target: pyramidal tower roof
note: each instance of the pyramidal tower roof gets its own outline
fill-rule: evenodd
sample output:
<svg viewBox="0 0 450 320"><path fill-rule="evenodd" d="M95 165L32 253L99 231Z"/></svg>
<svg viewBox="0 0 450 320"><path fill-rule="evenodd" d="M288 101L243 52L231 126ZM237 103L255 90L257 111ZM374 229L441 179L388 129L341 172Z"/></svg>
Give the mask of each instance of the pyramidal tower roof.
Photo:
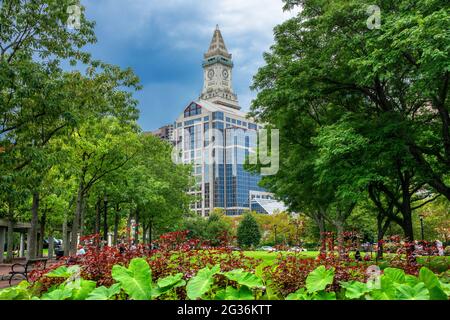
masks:
<svg viewBox="0 0 450 320"><path fill-rule="evenodd" d="M214 56L222 56L227 58L231 60L232 56L228 51L225 44L223 37L219 28L219 25L217 25L208 51L205 55L205 59L207 59Z"/></svg>

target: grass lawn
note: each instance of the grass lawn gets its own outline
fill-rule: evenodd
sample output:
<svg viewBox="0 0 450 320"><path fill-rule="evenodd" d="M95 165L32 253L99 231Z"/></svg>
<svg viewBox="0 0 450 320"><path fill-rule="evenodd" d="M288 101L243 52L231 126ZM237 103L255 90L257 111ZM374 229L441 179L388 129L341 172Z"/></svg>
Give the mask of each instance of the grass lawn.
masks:
<svg viewBox="0 0 450 320"><path fill-rule="evenodd" d="M418 257L417 262L421 265L428 267L440 273L450 270L450 256L436 256L434 257ZM280 253L284 255L295 254L292 252L277 252L255 251L245 251L244 254L249 257L257 259L261 259L263 261L261 265L265 267L265 266L274 265L276 260ZM308 252L304 252L300 253L301 256L307 258L316 258L320 252L317 251L312 251ZM388 267L388 263L385 259L377 262L381 269ZM365 253L361 253L363 257ZM375 254L373 256L375 259ZM385 254L386 256L390 254ZM372 262L375 263L375 261Z"/></svg>

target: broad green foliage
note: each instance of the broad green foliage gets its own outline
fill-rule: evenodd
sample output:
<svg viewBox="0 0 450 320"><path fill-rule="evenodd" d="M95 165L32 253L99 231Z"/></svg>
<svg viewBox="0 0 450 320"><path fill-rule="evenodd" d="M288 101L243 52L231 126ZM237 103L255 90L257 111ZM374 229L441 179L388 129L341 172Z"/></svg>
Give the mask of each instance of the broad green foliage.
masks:
<svg viewBox="0 0 450 320"><path fill-rule="evenodd" d="M247 286L243 286L238 289L234 288L230 286L225 289L220 290L215 296L215 300L254 300L255 298L253 293Z"/></svg>
<svg viewBox="0 0 450 320"><path fill-rule="evenodd" d="M151 271L149 266L145 259L133 259L130 263L129 267L127 268L117 265L113 267L112 271L112 275L113 279L120 283L123 290L129 295L131 299L136 300L150 300L152 296L152 282Z"/></svg>
<svg viewBox="0 0 450 320"><path fill-rule="evenodd" d="M334 277L334 268L326 270L325 266L320 266L311 272L308 276L306 280L306 289L304 288L299 289L298 291L289 295L286 299L289 300L336 300L336 294L333 292L326 292L325 290L327 286L333 283Z"/></svg>
<svg viewBox="0 0 450 320"><path fill-rule="evenodd" d="M246 286L250 288L252 288L263 287L263 283L260 277L257 276L249 272L245 272L244 270L241 269L235 270L228 272L222 274L230 280L235 281L240 285Z"/></svg>
<svg viewBox="0 0 450 320"><path fill-rule="evenodd" d="M53 270L46 274L47 277L54 278L68 278L80 272L80 270L79 266L75 266L77 265L73 266L69 266L71 267L63 266L56 268L58 269Z"/></svg>
<svg viewBox="0 0 450 320"><path fill-rule="evenodd" d="M115 284L109 288L103 286L96 288L90 293L86 299L87 300L110 300L115 296L119 294L121 290L121 285L122 284L119 283Z"/></svg>
<svg viewBox="0 0 450 320"><path fill-rule="evenodd" d="M159 298L163 300L177 298L176 289L186 289L188 299L195 300L203 299L220 300L253 300L257 299L272 300L283 299L273 292L270 280L263 282L263 278L239 269L227 272L220 272L220 266L208 267L201 270L186 283L182 273L159 279L156 283L152 283L150 268L146 260L140 258L132 260L128 268L118 265L113 267L113 277L118 282L109 288L102 286L96 288L96 282L74 277L64 266L53 274L71 274L62 284L51 288L40 296L34 296L34 286L25 281L12 288L0 290L0 300L113 300L117 299L148 300ZM306 279L306 286L287 296L285 300L335 300L339 299L396 300L447 300L450 296L450 284L444 283L427 268L421 268L419 277L404 274L402 270L391 268L380 277L379 285L353 281L340 283L342 290L338 292L332 292L330 286L334 281L335 272L333 268L329 269L321 266L311 272ZM231 281L237 283L236 287L229 284L225 286L219 285L222 276ZM266 284L266 293L261 296L262 284Z"/></svg>
<svg viewBox="0 0 450 320"><path fill-rule="evenodd" d="M334 275L334 268L326 270L325 266L320 266L308 275L306 282L306 286L308 293L312 293L325 290L327 286L333 283Z"/></svg>
<svg viewBox="0 0 450 320"><path fill-rule="evenodd" d="M207 267L199 271L197 275L191 279L189 281L186 288L188 298L192 300L197 300L202 297L208 292L209 292L214 282L213 276L220 272L220 266L217 265L211 268Z"/></svg>
<svg viewBox="0 0 450 320"><path fill-rule="evenodd" d="M30 285L27 281L22 281L20 284L15 287L0 290L0 300L30 300L32 296L31 291L28 290L28 289Z"/></svg>
<svg viewBox="0 0 450 320"><path fill-rule="evenodd" d="M152 294L155 297L160 296L169 292L174 289L181 287L183 287L187 284L185 280L183 280L183 275L184 274L180 273L174 276L169 276L165 278L157 280L157 286L154 290Z"/></svg>
<svg viewBox="0 0 450 320"><path fill-rule="evenodd" d="M345 297L350 300L354 299L358 299L362 297L367 293L371 291L370 290L367 285L366 283L359 282L355 281L351 281L353 282L341 283L342 288L346 289L345 290Z"/></svg>
<svg viewBox="0 0 450 320"><path fill-rule="evenodd" d="M399 269L389 268L385 269L384 274L380 277L379 282L371 285L355 281L346 283L340 283L345 290L345 297L349 299L359 299L364 297L369 300L448 300L449 294L444 290L449 284L442 283L435 274L425 267L422 267L418 278L411 275L405 275L404 271Z"/></svg>

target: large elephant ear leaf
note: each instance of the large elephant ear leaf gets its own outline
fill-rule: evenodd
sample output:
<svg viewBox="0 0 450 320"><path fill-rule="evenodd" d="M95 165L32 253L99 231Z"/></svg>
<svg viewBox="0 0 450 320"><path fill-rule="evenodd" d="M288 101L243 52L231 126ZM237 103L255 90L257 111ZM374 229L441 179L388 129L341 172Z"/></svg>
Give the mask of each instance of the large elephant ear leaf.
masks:
<svg viewBox="0 0 450 320"><path fill-rule="evenodd" d="M306 287L308 292L313 293L319 291L325 290L327 286L333 283L334 277L334 268L326 270L325 266L320 266L313 271L309 274L306 280Z"/></svg>
<svg viewBox="0 0 450 320"><path fill-rule="evenodd" d="M72 289L73 289L71 300L86 300L86 299L91 292L96 288L96 282L82 279L79 279L67 285L67 288Z"/></svg>
<svg viewBox="0 0 450 320"><path fill-rule="evenodd" d="M350 281L352 282L341 282L341 288L342 286L345 290L345 297L348 299L359 299L365 295L365 294L370 292L371 290L366 283L359 282L355 281Z"/></svg>
<svg viewBox="0 0 450 320"><path fill-rule="evenodd" d="M214 282L214 275L220 272L220 266L216 266L211 269L207 267L199 271L197 275L191 279L189 281L186 288L187 292L188 299L195 300L200 299L203 295L209 291Z"/></svg>
<svg viewBox="0 0 450 320"><path fill-rule="evenodd" d="M224 276L228 278L228 279L236 282L240 285L246 286L250 288L254 288L263 287L263 281L257 276L249 272L247 272L241 269L236 269L238 270L234 270L227 272L223 273Z"/></svg>
<svg viewBox="0 0 450 320"><path fill-rule="evenodd" d="M86 300L109 300L116 295L120 293L121 289L121 283L117 283L115 284L109 288L102 286L95 289L90 293Z"/></svg>
<svg viewBox="0 0 450 320"><path fill-rule="evenodd" d="M397 298L401 300L428 300L431 298L430 297L429 293L423 282L419 283L413 287L410 286L405 284L398 284L396 285L397 293Z"/></svg>
<svg viewBox="0 0 450 320"><path fill-rule="evenodd" d="M255 300L255 297L254 297L252 292L248 287L244 286L238 289L236 289L230 286L229 285L226 289L222 289L222 290L218 292L215 298L217 300L245 300L249 301L251 300Z"/></svg>
<svg viewBox="0 0 450 320"><path fill-rule="evenodd" d="M75 274L80 272L80 267L76 265L75 266L71 266L69 267L65 266L57 267L59 268L53 270L46 274L46 277L55 278L68 278L74 275Z"/></svg>
<svg viewBox="0 0 450 320"><path fill-rule="evenodd" d="M181 287L186 285L186 281L182 279L184 274L180 273L173 276L169 276L165 278L159 279L157 283L157 287L153 289L152 296L154 298L156 298L162 295L167 293L173 289Z"/></svg>
<svg viewBox="0 0 450 320"><path fill-rule="evenodd" d="M384 276L388 278L394 283L398 283L402 284L405 283L406 277L405 279L406 275L405 272L403 270L395 268L386 268L384 271Z"/></svg>
<svg viewBox="0 0 450 320"><path fill-rule="evenodd" d="M128 269L122 266L115 265L112 270L112 276L114 280L121 284L121 288L125 291L132 300L150 300L152 295L152 283L151 270L146 260L141 258L132 259Z"/></svg>
<svg viewBox="0 0 450 320"><path fill-rule="evenodd" d="M424 283L430 294L430 299L433 300L448 300L448 296L445 292L441 286L441 284L438 278L432 271L425 267L420 268L419 276L419 280Z"/></svg>

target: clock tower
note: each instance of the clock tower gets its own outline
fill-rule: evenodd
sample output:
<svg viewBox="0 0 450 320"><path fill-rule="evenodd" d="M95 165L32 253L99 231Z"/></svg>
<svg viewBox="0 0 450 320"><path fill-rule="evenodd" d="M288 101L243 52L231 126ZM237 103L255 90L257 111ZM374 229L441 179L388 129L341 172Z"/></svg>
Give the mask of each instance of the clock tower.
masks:
<svg viewBox="0 0 450 320"><path fill-rule="evenodd" d="M204 56L203 66L204 72L204 86L200 99L223 105L235 109L240 110L238 99L232 88L232 71L233 67L232 56L227 50L227 48L218 25L215 31L208 51Z"/></svg>

